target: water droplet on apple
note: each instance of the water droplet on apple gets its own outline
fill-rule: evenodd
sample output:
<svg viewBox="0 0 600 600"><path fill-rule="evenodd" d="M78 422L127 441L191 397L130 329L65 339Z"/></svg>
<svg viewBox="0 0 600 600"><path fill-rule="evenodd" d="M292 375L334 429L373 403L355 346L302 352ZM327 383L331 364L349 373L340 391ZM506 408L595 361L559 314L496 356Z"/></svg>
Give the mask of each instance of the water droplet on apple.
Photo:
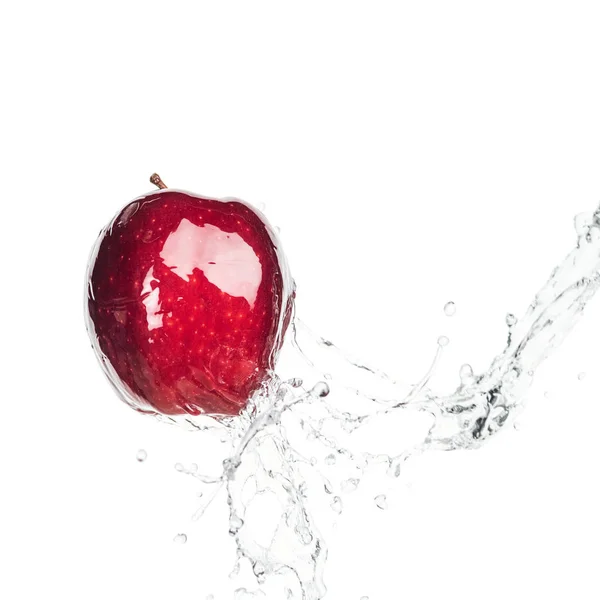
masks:
<svg viewBox="0 0 600 600"><path fill-rule="evenodd" d="M146 450L142 449L140 449L136 454L136 460L141 463L142 462L144 462L147 458L147 454Z"/></svg>
<svg viewBox="0 0 600 600"><path fill-rule="evenodd" d="M174 542L178 544L182 545L186 543L188 539L186 534L182 533L176 535L173 539Z"/></svg>
<svg viewBox="0 0 600 600"><path fill-rule="evenodd" d="M445 304L444 308L444 312L446 316L451 316L455 315L456 311L456 306L454 302L450 301Z"/></svg>
<svg viewBox="0 0 600 600"><path fill-rule="evenodd" d="M450 340L449 339L447 336L440 336L437 341L437 342L440 347L444 347L448 345Z"/></svg>
<svg viewBox="0 0 600 600"><path fill-rule="evenodd" d="M196 406L191 404L187 403L184 402L181 407L185 412L193 416L198 416L200 415L204 412Z"/></svg>

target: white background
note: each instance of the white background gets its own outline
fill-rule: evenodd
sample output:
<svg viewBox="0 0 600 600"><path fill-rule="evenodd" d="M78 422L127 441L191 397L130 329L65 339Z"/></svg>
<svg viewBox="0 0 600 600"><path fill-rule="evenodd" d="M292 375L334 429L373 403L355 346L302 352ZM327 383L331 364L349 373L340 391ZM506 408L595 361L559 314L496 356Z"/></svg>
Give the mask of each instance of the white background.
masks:
<svg viewBox="0 0 600 600"><path fill-rule="evenodd" d="M522 313L551 270L574 245L573 215L595 207L600 197L600 9L595 2L512 1L494 2L69 2L5 2L0 10L1 307L2 415L0 422L0 597L8 599L202 599L215 592L232 565L234 551L221 507L206 521L191 523L196 487L172 468L175 461L191 462L202 446L195 436L139 416L115 399L90 350L82 319L83 278L88 252L99 230L125 202L149 190L148 176L157 169L168 185L214 196L236 195L265 208L280 232L298 287L298 312L315 330L406 381L416 381L428 364L440 333L452 338L433 388L448 391L458 384L457 368L467 360L480 372L504 346L506 311ZM598 458L600 299L594 300L574 333L538 372L519 431L504 432L479 452L430 455L414 462L401 487L404 501L388 512L347 510L339 525L326 576L332 599L527 598L598 598L599 521ZM441 310L448 299L457 302L457 315L448 319ZM171 540L182 530L190 541L181 547ZM139 447L149 451L146 464L134 460Z"/></svg>

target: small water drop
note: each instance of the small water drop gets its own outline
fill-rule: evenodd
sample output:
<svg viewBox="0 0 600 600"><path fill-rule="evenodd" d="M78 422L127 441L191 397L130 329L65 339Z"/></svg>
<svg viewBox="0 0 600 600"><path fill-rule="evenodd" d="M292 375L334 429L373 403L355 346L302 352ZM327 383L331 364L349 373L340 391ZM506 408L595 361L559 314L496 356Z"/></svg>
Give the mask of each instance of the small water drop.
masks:
<svg viewBox="0 0 600 600"><path fill-rule="evenodd" d="M450 301L445 304L444 308L444 312L446 316L454 316L456 312L456 306L454 302Z"/></svg>
<svg viewBox="0 0 600 600"><path fill-rule="evenodd" d="M549 399L551 398L551 393L549 391L545 391L544 394L544 398Z"/></svg>
<svg viewBox="0 0 600 600"><path fill-rule="evenodd" d="M142 449L140 449L136 454L136 460L141 463L142 462L144 462L147 458L147 454L146 450Z"/></svg>
<svg viewBox="0 0 600 600"><path fill-rule="evenodd" d="M336 456L333 454L329 454L325 459L325 464L330 466L335 464L337 460Z"/></svg>
<svg viewBox="0 0 600 600"><path fill-rule="evenodd" d="M310 458L310 462L311 466L316 466L318 461L317 462L317 458L313 456L313 457Z"/></svg>
<svg viewBox="0 0 600 600"><path fill-rule="evenodd" d="M459 372L459 376L462 382L464 383L472 378L473 378L473 370L470 364L463 364L460 368Z"/></svg>
<svg viewBox="0 0 600 600"><path fill-rule="evenodd" d="M339 496L335 496L333 500L330 505L331 509L338 515L342 513L343 508L343 504L341 499Z"/></svg>
<svg viewBox="0 0 600 600"><path fill-rule="evenodd" d="M175 470L179 472L183 472L184 468L182 464L180 463L176 463L174 466Z"/></svg>
<svg viewBox="0 0 600 600"><path fill-rule="evenodd" d="M517 319L514 314L510 313L507 313L505 320L508 327L511 328L517 323Z"/></svg>
<svg viewBox="0 0 600 600"><path fill-rule="evenodd" d="M173 539L174 542L178 544L182 545L186 543L188 539L186 534L182 533L176 535Z"/></svg>
<svg viewBox="0 0 600 600"><path fill-rule="evenodd" d="M385 494L381 494L377 496L374 499L376 506L382 510L386 510L388 507L387 498Z"/></svg>
<svg viewBox="0 0 600 600"><path fill-rule="evenodd" d="M213 594L209 594L206 598L206 600L214 600L214 596Z"/></svg>
<svg viewBox="0 0 600 600"><path fill-rule="evenodd" d="M447 336L440 336L437 341L437 342L440 347L444 347L448 345L450 340L449 339Z"/></svg>
<svg viewBox="0 0 600 600"><path fill-rule="evenodd" d="M580 372L577 377L579 381L582 381L586 376L586 372Z"/></svg>
<svg viewBox="0 0 600 600"><path fill-rule="evenodd" d="M513 424L513 428L517 431L519 431L521 429L521 425L520 422L516 421Z"/></svg>
<svg viewBox="0 0 600 600"><path fill-rule="evenodd" d="M360 600L369 600L369 597L367 596L361 596Z"/></svg>
<svg viewBox="0 0 600 600"><path fill-rule="evenodd" d="M326 382L319 382L314 385L310 393L317 397L326 397L330 392L330 388Z"/></svg>

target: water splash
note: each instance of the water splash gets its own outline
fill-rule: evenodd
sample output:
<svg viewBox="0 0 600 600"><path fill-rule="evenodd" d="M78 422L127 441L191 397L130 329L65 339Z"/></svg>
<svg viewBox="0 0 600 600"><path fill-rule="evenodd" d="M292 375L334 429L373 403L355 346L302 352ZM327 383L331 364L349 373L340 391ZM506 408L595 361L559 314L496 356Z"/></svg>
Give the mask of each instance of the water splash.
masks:
<svg viewBox="0 0 600 600"><path fill-rule="evenodd" d="M449 339L441 335L431 367L415 385L403 384L341 352L333 343L313 334L298 318L293 321L277 373L262 387L239 417L215 421L201 417L176 422L200 430L216 430L225 435L223 471L209 476L176 464L177 470L198 479L202 486L202 505L193 518L200 518L222 491L229 505L229 534L237 545L237 561L232 575L239 573L241 561L249 562L259 588L273 578L283 582L278 597L319 600L326 594L323 574L328 550L319 526L343 513L345 498L361 486L366 475L374 473L382 486L397 478L408 458L428 450L475 449L509 424L514 425L538 366L569 332L600 285L600 214L589 213L576 217L577 245L561 264L557 266L520 319L509 313L506 319L509 330L507 345L485 372L476 375L467 363L460 368L458 388L446 396L435 396L427 386ZM419 428L411 424L400 440L362 434L384 426L397 415L421 417ZM235 598L265 598L264 591L237 588ZM386 493L374 495L373 504L382 511L389 507ZM380 439L384 448L373 446L373 439Z"/></svg>

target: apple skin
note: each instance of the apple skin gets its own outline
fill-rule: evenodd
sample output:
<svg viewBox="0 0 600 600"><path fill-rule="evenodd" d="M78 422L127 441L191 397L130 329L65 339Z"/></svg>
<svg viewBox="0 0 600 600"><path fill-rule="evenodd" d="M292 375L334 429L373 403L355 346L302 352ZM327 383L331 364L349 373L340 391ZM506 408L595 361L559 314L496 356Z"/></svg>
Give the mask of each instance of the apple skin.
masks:
<svg viewBox="0 0 600 600"><path fill-rule="evenodd" d="M125 206L101 233L92 252L87 274L86 323L93 346L109 379L122 399L139 411L175 415L182 414L237 415L273 369L293 311L294 285L277 236L263 215L241 200L208 198L177 190L164 189L136 199Z"/></svg>

